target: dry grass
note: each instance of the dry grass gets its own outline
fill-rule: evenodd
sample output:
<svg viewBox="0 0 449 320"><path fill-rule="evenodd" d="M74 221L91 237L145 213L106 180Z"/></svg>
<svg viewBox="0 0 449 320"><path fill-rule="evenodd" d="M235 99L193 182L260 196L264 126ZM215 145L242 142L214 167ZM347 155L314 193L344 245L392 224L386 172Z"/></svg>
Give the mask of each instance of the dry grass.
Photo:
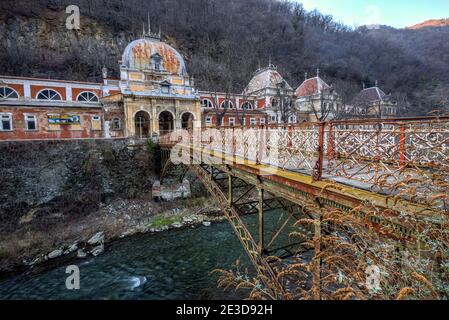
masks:
<svg viewBox="0 0 449 320"><path fill-rule="evenodd" d="M284 299L360 300L377 299L387 300L420 299L447 299L449 295L449 269L447 263L449 255L448 244L449 234L447 214L439 217L439 223L424 220L419 216L403 213L399 216L390 211L372 207L369 203L354 209L350 213L322 208L311 203L307 207L308 217L297 219L295 226L315 229L316 234L305 243L313 250L314 255L311 261L305 260L300 252L287 264L278 263L275 269L279 280L288 290L288 295ZM267 292L272 292L277 289L259 277L250 280L241 271L237 272L223 272L219 285L223 287L251 288L250 299L262 297L269 299ZM395 223L399 219L414 230L411 238L405 242L399 242L381 232L393 233L390 223ZM367 271L371 265L380 270L378 288L369 285ZM372 216L384 218L384 227L376 231L367 223ZM440 206L446 197L432 197L433 206ZM300 231L294 231L291 236L304 238ZM365 218L360 220L361 215L362 210L365 214Z"/></svg>

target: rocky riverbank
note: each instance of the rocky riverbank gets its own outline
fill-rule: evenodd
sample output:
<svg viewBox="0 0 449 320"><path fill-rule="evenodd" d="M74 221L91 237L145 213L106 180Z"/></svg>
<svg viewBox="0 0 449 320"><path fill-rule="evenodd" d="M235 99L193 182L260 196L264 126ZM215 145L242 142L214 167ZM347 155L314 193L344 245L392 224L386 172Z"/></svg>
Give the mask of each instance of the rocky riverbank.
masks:
<svg viewBox="0 0 449 320"><path fill-rule="evenodd" d="M174 229L187 228L193 228L199 225L209 226L224 219L219 210L209 198L197 198L158 203L152 201L150 197L144 197L131 200L126 199L116 199L106 203L101 203L98 210L87 215L78 221L72 221L54 225L45 232L31 230L25 225L15 232L6 236L0 236L0 278L16 273L29 271L38 272L67 261L101 255L107 248L108 244L115 240L120 239L138 234L164 232Z"/></svg>
<svg viewBox="0 0 449 320"><path fill-rule="evenodd" d="M140 233L162 232L174 228L190 227L201 224L207 225L222 218L213 215L217 210L212 200L204 197L207 193L194 177L188 174L185 177L186 181L192 181L189 186L191 199L182 199L156 203L150 189L159 177L159 163L157 149L152 148L150 144L136 144L132 141L124 140L62 140L60 141L34 141L0 142L0 175L2 179L0 186L0 278L19 272L30 270L38 272L42 268L60 263L64 260L90 257L100 255L111 241Z"/></svg>

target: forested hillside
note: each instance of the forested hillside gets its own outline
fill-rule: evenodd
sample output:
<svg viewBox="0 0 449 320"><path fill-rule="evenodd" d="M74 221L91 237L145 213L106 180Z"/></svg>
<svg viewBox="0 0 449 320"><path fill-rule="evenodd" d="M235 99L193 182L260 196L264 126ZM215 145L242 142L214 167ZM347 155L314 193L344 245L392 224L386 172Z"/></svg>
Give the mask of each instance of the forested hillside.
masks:
<svg viewBox="0 0 449 320"><path fill-rule="evenodd" d="M118 62L127 43L142 34L142 24L150 14L153 28L161 28L165 40L181 51L186 57L189 73L196 78L197 88L241 91L259 65L267 65L270 58L293 87L298 86L304 78L304 73L315 74L315 69L320 68L322 77L329 83L333 84L344 97L350 97L361 88L363 82L370 86L378 79L380 87L400 100L410 102L407 114L424 114L449 102L449 27L398 30L386 27L376 30L359 29L355 30L335 22L331 16L324 16L317 12L306 12L299 3L273 0L33 0L1 0L0 5L0 74L82 80L101 80L101 67L107 66L114 76L118 77ZM71 4L79 5L81 12L81 31L70 31L65 28L65 7Z"/></svg>

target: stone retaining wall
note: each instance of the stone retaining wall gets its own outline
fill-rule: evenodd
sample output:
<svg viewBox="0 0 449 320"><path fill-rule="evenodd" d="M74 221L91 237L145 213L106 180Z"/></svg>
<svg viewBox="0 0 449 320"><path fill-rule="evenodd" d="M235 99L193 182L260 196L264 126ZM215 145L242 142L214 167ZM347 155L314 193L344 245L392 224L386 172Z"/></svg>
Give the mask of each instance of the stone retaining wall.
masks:
<svg viewBox="0 0 449 320"><path fill-rule="evenodd" d="M132 145L126 140L78 140L46 141L6 141L0 142L0 232L14 231L23 220L38 218L41 223L45 223L45 217L55 215L70 215L75 217L86 214L96 209L98 205L108 197L134 198L150 192L152 184L156 179L153 170L152 158L145 145L138 146Z"/></svg>

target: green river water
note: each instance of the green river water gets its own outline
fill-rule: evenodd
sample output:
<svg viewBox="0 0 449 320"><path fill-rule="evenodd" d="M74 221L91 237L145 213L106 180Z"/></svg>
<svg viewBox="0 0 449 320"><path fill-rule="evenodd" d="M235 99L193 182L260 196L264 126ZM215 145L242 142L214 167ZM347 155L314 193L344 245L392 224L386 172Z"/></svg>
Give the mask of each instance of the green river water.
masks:
<svg viewBox="0 0 449 320"><path fill-rule="evenodd" d="M237 293L232 290L227 292L217 287L217 275L210 272L216 268L231 269L236 260L240 258L243 264L252 267L240 243L228 222L214 224L209 227L200 227L192 229L174 230L164 233L140 235L118 241L108 245L103 255L73 262L80 270L80 290L69 291L65 285L67 264L39 274L23 274L0 282L0 299L239 299L243 298L243 293Z"/></svg>

